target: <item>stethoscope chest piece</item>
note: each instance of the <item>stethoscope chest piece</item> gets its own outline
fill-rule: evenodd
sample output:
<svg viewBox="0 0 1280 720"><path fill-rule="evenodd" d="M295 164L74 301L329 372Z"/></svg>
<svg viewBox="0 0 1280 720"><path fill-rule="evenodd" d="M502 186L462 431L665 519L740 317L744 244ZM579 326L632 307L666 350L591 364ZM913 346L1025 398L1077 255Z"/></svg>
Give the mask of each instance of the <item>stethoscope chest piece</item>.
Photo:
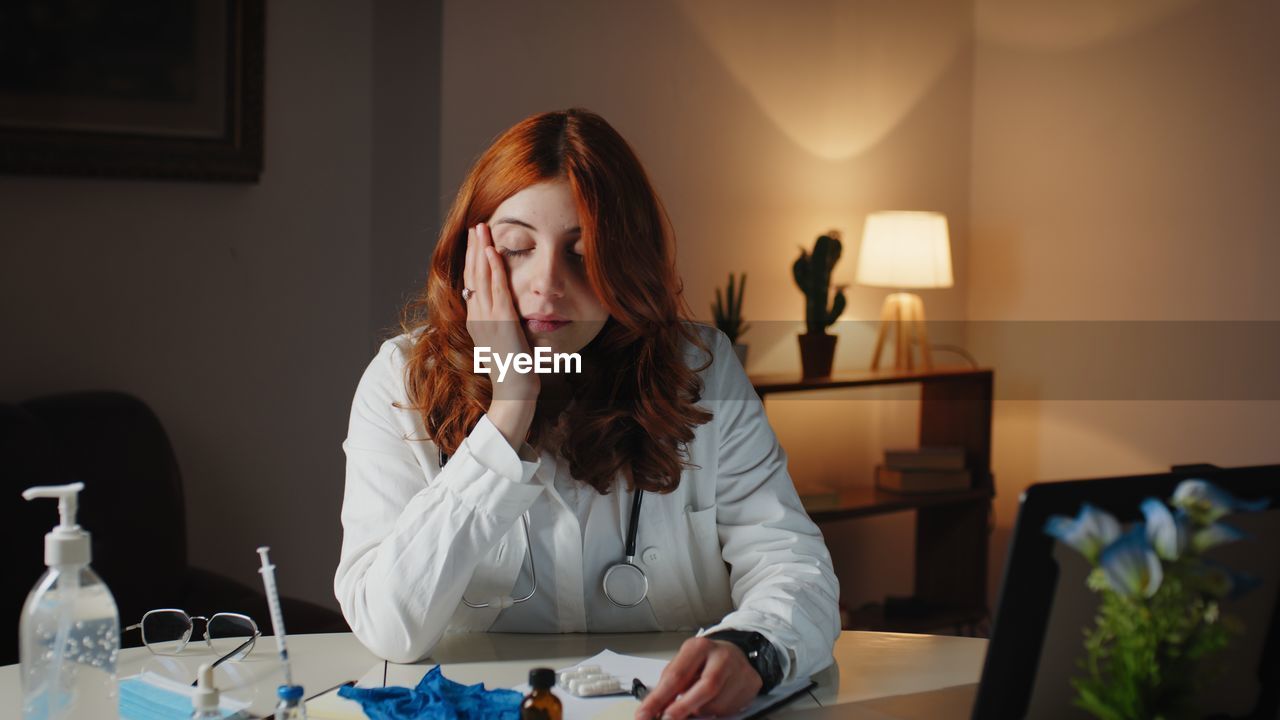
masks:
<svg viewBox="0 0 1280 720"><path fill-rule="evenodd" d="M623 562L612 565L606 572L603 578L602 589L607 599L614 605L621 608L629 608L636 607L644 601L647 595L648 585L647 577L640 568L630 562Z"/></svg>
<svg viewBox="0 0 1280 720"><path fill-rule="evenodd" d="M634 563L640 510L644 492L638 487L634 490L628 531L625 546L625 559L609 567L602 578L602 590L607 599L615 606L621 608L633 608L641 604L647 597L648 581L644 572ZM527 601L535 595L538 585L529 526L529 514L527 510L521 517L524 528L526 555L529 564L532 588L522 598L516 598L508 596L491 598L487 602L476 603L462 596L462 602L468 607L475 609L497 608L505 609ZM441 450L439 459L441 468L448 462L448 456Z"/></svg>
<svg viewBox="0 0 1280 720"><path fill-rule="evenodd" d="M644 493L637 487L634 491L628 531L625 546L625 559L609 567L602 580L602 590L607 599L615 606L621 608L632 608L641 604L647 596L648 582L646 575L634 562L640 509Z"/></svg>

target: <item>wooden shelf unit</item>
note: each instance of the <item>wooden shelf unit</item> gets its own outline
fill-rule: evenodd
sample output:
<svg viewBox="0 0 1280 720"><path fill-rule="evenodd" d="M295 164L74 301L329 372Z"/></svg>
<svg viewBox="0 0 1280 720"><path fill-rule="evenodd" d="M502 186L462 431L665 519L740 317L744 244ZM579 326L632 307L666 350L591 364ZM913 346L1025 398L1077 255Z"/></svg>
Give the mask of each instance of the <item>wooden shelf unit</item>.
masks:
<svg viewBox="0 0 1280 720"><path fill-rule="evenodd" d="M921 390L918 445L964 447L967 467L972 477L972 487L962 491L913 495L884 492L866 484L831 487L798 486L803 504L813 520L820 523L901 511L916 512L915 583L914 603L929 610L925 614L899 615L879 611L853 613L854 628L918 632L949 627L974 627L986 618L988 611L986 592L989 521L994 488L990 465L990 454L994 371L990 370L948 367L910 371L885 370L838 371L826 379L801 379L793 375L751 375L752 383L762 400L771 394L919 383Z"/></svg>

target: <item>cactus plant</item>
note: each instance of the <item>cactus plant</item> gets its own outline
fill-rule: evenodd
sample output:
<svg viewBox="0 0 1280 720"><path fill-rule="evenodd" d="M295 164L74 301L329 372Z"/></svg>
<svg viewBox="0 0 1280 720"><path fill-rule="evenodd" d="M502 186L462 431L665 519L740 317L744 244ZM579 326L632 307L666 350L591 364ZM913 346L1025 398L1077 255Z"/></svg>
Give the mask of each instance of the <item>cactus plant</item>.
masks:
<svg viewBox="0 0 1280 720"><path fill-rule="evenodd" d="M826 328L833 324L845 308L844 286L837 286L831 306L827 307L832 270L842 253L842 246L837 232L831 231L817 239L811 254L801 247L801 256L793 264L793 273L796 284L805 294L807 332L811 334L824 334Z"/></svg>
<svg viewBox="0 0 1280 720"><path fill-rule="evenodd" d="M729 273L727 292L722 296L721 289L717 287L715 291L715 301L712 308L715 326L727 336L731 343L737 344L740 336L746 333L750 325L742 321L742 305L745 289L746 277L745 273L741 274L735 289L735 274Z"/></svg>

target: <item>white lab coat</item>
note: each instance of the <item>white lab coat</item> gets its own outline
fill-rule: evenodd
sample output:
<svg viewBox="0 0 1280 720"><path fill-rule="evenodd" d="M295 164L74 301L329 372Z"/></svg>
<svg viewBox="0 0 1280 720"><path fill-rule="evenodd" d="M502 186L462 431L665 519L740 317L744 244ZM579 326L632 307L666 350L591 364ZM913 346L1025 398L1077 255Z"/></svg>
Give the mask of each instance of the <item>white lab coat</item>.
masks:
<svg viewBox="0 0 1280 720"><path fill-rule="evenodd" d="M475 604L499 595L523 596L529 583L522 513L531 510L534 551L542 604L551 603L556 624L505 616L501 629L534 632L610 631L651 628L708 632L728 628L758 631L782 650L785 680L809 676L829 664L839 631L838 586L821 533L803 510L786 468L786 457L727 338L715 328L694 326L714 353L714 363L702 373L702 405L714 419L698 427L678 489L665 495L646 493L642 506L636 561L650 581L644 619L628 626L599 592L600 569L622 558L632 496L625 489L600 496L583 484L592 497L575 508L561 499L553 481L565 464L544 451L540 457L526 443L518 455L488 419L483 416L443 469L417 412L410 410L403 377L411 340L403 335L386 342L365 372L356 391L345 449L348 458L342 519L344 534L334 593L355 635L375 654L398 663L416 661L427 655L446 631L488 631L498 619L501 608L473 609L460 602L463 594ZM700 351L687 344L686 359L696 368Z"/></svg>

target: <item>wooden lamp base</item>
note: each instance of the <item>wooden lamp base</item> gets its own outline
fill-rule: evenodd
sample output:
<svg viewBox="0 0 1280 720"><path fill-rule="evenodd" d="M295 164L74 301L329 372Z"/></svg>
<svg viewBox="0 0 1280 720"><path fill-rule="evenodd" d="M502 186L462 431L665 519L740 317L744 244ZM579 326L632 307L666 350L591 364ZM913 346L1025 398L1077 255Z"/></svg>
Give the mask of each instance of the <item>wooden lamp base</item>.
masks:
<svg viewBox="0 0 1280 720"><path fill-rule="evenodd" d="M927 335L923 301L917 294L904 292L889 294L882 307L881 318L870 368L875 371L879 368L880 358L888 335L892 331L895 336L894 370L914 370L914 344L918 344L921 352L921 368L932 369L931 351Z"/></svg>

